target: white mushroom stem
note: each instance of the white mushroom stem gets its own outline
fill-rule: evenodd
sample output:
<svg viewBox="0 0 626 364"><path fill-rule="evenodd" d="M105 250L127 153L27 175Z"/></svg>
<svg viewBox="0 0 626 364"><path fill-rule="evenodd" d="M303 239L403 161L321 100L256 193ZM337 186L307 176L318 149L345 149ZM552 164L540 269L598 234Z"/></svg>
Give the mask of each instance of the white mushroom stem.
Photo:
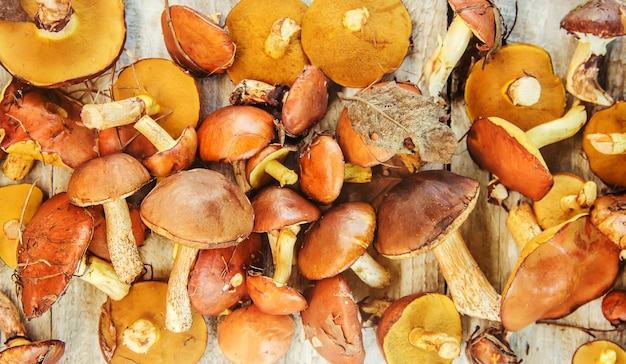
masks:
<svg viewBox="0 0 626 364"><path fill-rule="evenodd" d="M291 276L292 270L295 245L297 239L297 235L301 228L299 224L284 227L277 232L275 231L268 233L268 239L270 246L275 267L274 269L273 280L279 284L286 284Z"/></svg>
<svg viewBox="0 0 626 364"><path fill-rule="evenodd" d="M129 284L122 283L119 279L111 264L97 257L86 254L81 259L81 260L74 275L97 288L106 294L113 300L118 301L125 297L128 293L130 288Z"/></svg>
<svg viewBox="0 0 626 364"><path fill-rule="evenodd" d="M597 184L592 181L586 181L583 185L581 189L577 194L573 195L563 196L560 201L560 206L563 211L578 210L588 208L591 206L597 197Z"/></svg>
<svg viewBox="0 0 626 364"><path fill-rule="evenodd" d="M458 230L449 235L444 241L435 246L432 250L439 263L440 268L448 286L449 291L457 309L461 313L474 317L494 321L501 321L499 316L501 297L492 286L472 256Z"/></svg>
<svg viewBox="0 0 626 364"><path fill-rule="evenodd" d="M127 202L124 198L115 198L103 204L106 225L107 243L112 264L121 282L130 285L143 270L143 264L138 251L132 228L132 222Z"/></svg>
<svg viewBox="0 0 626 364"><path fill-rule="evenodd" d="M166 305L165 320L166 328L171 331L177 333L188 331L191 327L193 322L192 310L188 290L189 275L198 254L199 249L180 244L178 249L170 275L166 295Z"/></svg>
<svg viewBox="0 0 626 364"><path fill-rule="evenodd" d="M567 91L579 99L588 102L603 106L608 106L613 105L614 101L599 84L597 78L599 71L599 67L602 62L607 50L607 45L616 38L601 38L596 36L577 33L578 40L577 45L569 65L566 75L566 87Z"/></svg>
<svg viewBox="0 0 626 364"><path fill-rule="evenodd" d="M409 334L409 342L414 346L421 349L432 352L436 352L439 357L443 359L453 359L459 356L461 351L461 346L458 339L446 333L427 330L421 327L416 327L411 330Z"/></svg>
<svg viewBox="0 0 626 364"><path fill-rule="evenodd" d="M71 0L35 0L38 6L38 10L35 16L38 22L42 25L44 29L54 31L59 31L66 22L71 14L72 9L71 6ZM59 28L57 28L57 24L59 24Z"/></svg>
<svg viewBox="0 0 626 364"><path fill-rule="evenodd" d="M176 144L176 140L161 126L152 118L147 115L145 115L135 122L134 127L152 143L158 151L165 151L173 148Z"/></svg>
<svg viewBox="0 0 626 364"><path fill-rule="evenodd" d="M100 130L135 123L142 115L154 115L160 111L160 107L154 98L148 95L140 95L121 100L97 104L84 104L81 110L81 122L85 127Z"/></svg>
<svg viewBox="0 0 626 364"><path fill-rule="evenodd" d="M521 203L512 207L509 211L506 221L506 225L520 251L525 247L528 242L542 231L542 229L534 213L531 205L526 201L522 201Z"/></svg>
<svg viewBox="0 0 626 364"><path fill-rule="evenodd" d="M452 71L464 53L474 33L460 16L455 15L448 29L444 38L440 43L436 51L424 66L422 72L422 76L425 87L421 87L422 91L427 91L429 96L438 97L440 93L443 89Z"/></svg>
<svg viewBox="0 0 626 364"><path fill-rule="evenodd" d="M507 89L507 94L511 100L512 103L517 106L531 106L537 103L540 99L542 90L540 82L534 76L523 76L513 81Z"/></svg>
<svg viewBox="0 0 626 364"><path fill-rule="evenodd" d="M526 131L525 133L527 137L537 149L564 140L573 136L584 126L587 121L587 114L584 105L576 103L571 107L563 117L538 125Z"/></svg>
<svg viewBox="0 0 626 364"><path fill-rule="evenodd" d="M626 133L593 133L591 134L587 134L586 137L590 142L593 147L600 153L609 155L626 154Z"/></svg>
<svg viewBox="0 0 626 364"><path fill-rule="evenodd" d="M264 43L264 52L269 56L275 59L281 58L286 52L291 42L299 37L301 29L300 25L293 19L286 17L277 20L273 25Z"/></svg>
<svg viewBox="0 0 626 364"><path fill-rule="evenodd" d="M364 252L349 268L365 283L370 287L375 288L383 288L388 286L391 282L391 274L388 269L379 263L368 253Z"/></svg>
<svg viewBox="0 0 626 364"><path fill-rule="evenodd" d="M122 344L127 347L132 351L136 353L143 354L147 353L152 346L160 339L160 330L153 322L145 318L141 318L125 328L122 334Z"/></svg>

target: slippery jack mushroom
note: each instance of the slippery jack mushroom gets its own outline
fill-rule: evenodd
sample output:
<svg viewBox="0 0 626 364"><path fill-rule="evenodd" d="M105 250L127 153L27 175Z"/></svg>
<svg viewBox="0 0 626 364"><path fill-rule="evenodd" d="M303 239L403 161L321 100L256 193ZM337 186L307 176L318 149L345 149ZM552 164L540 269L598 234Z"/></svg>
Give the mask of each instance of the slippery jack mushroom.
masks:
<svg viewBox="0 0 626 364"><path fill-rule="evenodd" d="M0 330L2 334L3 343L6 348L0 352L0 362L5 363L28 363L51 364L58 363L64 354L65 348L65 342L58 340L50 340L33 342L30 338L22 321L18 309L8 296L0 291Z"/></svg>
<svg viewBox="0 0 626 364"><path fill-rule="evenodd" d="M423 170L404 178L386 193L377 210L377 229L374 246L381 255L391 259L404 259L430 251L434 253L453 300L460 313L499 322L500 297L483 273L468 249L458 229L474 209L479 196L479 183L472 179L444 170Z"/></svg>
<svg viewBox="0 0 626 364"><path fill-rule="evenodd" d="M440 43L436 51L424 66L421 81L425 86L420 88L431 97L438 98L452 71L466 50L474 35L482 44L477 47L482 51L487 51L489 55L497 50L501 42L501 36L500 31L501 27L499 10L491 0L449 0L448 2L455 14L444 38Z"/></svg>
<svg viewBox="0 0 626 364"><path fill-rule="evenodd" d="M609 238L620 250L620 257L622 260L626 259L626 232L624 228L625 224L626 214L623 209L623 205L626 200L626 192L620 192L618 193L609 193L598 197L593 203L589 211L590 218L593 225Z"/></svg>
<svg viewBox="0 0 626 364"><path fill-rule="evenodd" d="M626 329L626 290L620 289L614 289L604 296L601 303L601 308L604 318L614 327L619 331Z"/></svg>
<svg viewBox="0 0 626 364"><path fill-rule="evenodd" d="M614 103L613 99L600 85L598 81L598 74L607 52L607 45L617 38L626 34L626 8L621 2L614 0L589 0L568 12L561 20L560 27L575 36L577 40L577 45L569 65L566 76L566 85L567 91L580 100L603 106L609 106Z"/></svg>
<svg viewBox="0 0 626 364"><path fill-rule="evenodd" d="M315 137L309 144L305 145L300 154L298 160L300 187L304 194L315 201L323 205L330 204L337 199L341 191L345 178L345 165L343 153L335 138L329 135L321 134Z"/></svg>
<svg viewBox="0 0 626 364"><path fill-rule="evenodd" d="M415 363L450 363L461 354L462 323L460 315L451 299L443 294L433 293L419 293L406 296L394 301L384 312L378 325L376 335L379 346L388 364Z"/></svg>
<svg viewBox="0 0 626 364"><path fill-rule="evenodd" d="M277 282L270 277L258 274L249 273L246 282L247 293L254 304L264 313L275 315L288 315L299 312L305 309L308 305L307 301L297 289Z"/></svg>
<svg viewBox="0 0 626 364"><path fill-rule="evenodd" d="M258 189L268 184L273 180L277 181L281 187L288 185L293 185L298 181L299 177L297 172L283 164L292 150L288 147L280 144L273 143L268 145L255 155L247 160L245 164L245 173L248 182L251 189Z"/></svg>
<svg viewBox="0 0 626 364"><path fill-rule="evenodd" d="M593 340L582 345L577 348L572 358L572 364L585 364L589 363L600 364L617 364L626 363L626 352L620 345L608 340Z"/></svg>

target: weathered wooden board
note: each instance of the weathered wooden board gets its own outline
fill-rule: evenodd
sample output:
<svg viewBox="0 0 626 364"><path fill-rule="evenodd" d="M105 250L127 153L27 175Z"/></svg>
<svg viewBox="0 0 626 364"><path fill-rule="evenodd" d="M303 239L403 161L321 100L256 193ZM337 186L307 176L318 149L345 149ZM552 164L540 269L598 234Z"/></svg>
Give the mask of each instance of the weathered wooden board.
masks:
<svg viewBox="0 0 626 364"><path fill-rule="evenodd" d="M42 317L26 323L34 339L56 338L66 342L65 363L104 363L98 347L97 320L105 295L77 278L57 304ZM563 77L575 43L574 39L559 28L559 21L566 12L578 4L578 0L547 1L537 0L501 0L496 2L510 31L507 42L531 42L546 48L552 55L555 71ZM506 212L482 199L475 211L460 230L479 264L497 291L501 291L515 263L519 251L505 226ZM449 9L446 0L404 0L414 22L412 51L395 75L396 79L418 82L423 64L433 51L446 30ZM525 363L568 363L577 346L594 338L583 331L541 324L536 324L508 336L513 349ZM125 0L128 31L126 51L119 61L118 68L138 59L153 57L169 58L163 42L159 20L163 5L159 0ZM369 290L347 273L357 299L369 296L387 296L397 298L415 292L445 292L445 284L432 253L396 263L377 256L394 273L394 283L386 290ZM465 150L463 137L469 125L460 93L451 90L451 123L461 143L450 167L455 172L478 179L483 185L483 195L490 175L476 167ZM609 191L590 171L580 148L580 134L572 139L546 148L544 154L552 171L570 171L597 182L602 192ZM172 263L170 242L152 235L141 250L142 259L153 267L153 279L166 280ZM202 97L202 116L228 103L228 95L234 86L226 75L198 80ZM65 190L70 171L38 164L25 181L34 182L50 195ZM618 39L611 47L608 70L608 88L616 99L624 99L623 58L626 54L624 42ZM602 316L597 299L559 322L585 327L611 329ZM299 325L291 350L281 363L320 363L324 362L305 339ZM171 0L169 4L185 4L208 14L227 14L237 0ZM215 336L215 319L208 317L209 341L202 363L227 363L217 347ZM364 332L368 363L384 363L376 342L374 330L368 327ZM0 268L0 289L15 298L15 288L11 270L2 264ZM490 322L464 317L464 339L468 338L477 326L486 327ZM333 97L325 122L331 126L341 109L341 100ZM624 345L626 341L625 333L597 333L597 337L606 337ZM506 203L514 205L521 197L514 192ZM15 183L0 175L0 185ZM0 71L0 81L4 82L9 78L5 71ZM467 358L463 355L453 363L468 363ZM623 276L616 284L620 287L626 286ZM465 76L457 72L455 76L457 80Z"/></svg>

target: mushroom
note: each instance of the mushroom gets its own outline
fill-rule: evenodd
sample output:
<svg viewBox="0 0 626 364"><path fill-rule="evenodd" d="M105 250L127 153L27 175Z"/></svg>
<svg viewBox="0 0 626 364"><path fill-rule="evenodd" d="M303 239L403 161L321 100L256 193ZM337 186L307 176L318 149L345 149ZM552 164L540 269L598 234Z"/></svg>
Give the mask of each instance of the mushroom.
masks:
<svg viewBox="0 0 626 364"><path fill-rule="evenodd" d="M71 204L67 193L61 192L51 197L42 204L24 229L17 254L18 262L16 272L21 294L22 309L28 318L39 317L49 309L64 293L73 277L76 276L93 285L115 300L120 300L127 294L130 286L120 282L111 265L101 259L86 253L94 227L94 219L87 209Z"/></svg>
<svg viewBox="0 0 626 364"><path fill-rule="evenodd" d="M323 118L326 113L328 104L328 90L326 77L319 67L311 65L306 65L303 70L293 82L286 94L283 101L280 125L288 135L297 136L304 134L310 127Z"/></svg>
<svg viewBox="0 0 626 364"><path fill-rule="evenodd" d="M358 306L354 299L350 288L341 274L314 282L312 286L306 289L304 294L309 304L307 308L300 313L305 337L320 356L332 363L338 363L355 364L364 363L365 357L365 352Z"/></svg>
<svg viewBox="0 0 626 364"><path fill-rule="evenodd" d="M53 364L59 362L63 355L65 350L65 342L58 340L32 341L29 336L21 319L18 309L8 296L0 291L0 329L3 339L3 344L7 347L0 352L0 362L5 363L30 363Z"/></svg>
<svg viewBox="0 0 626 364"><path fill-rule="evenodd" d="M385 310L380 320L376 333L377 341L388 364L401 363L450 363L461 354L462 325L460 315L456 308L454 302L447 296L437 293L419 293L406 296L396 300Z"/></svg>
<svg viewBox="0 0 626 364"><path fill-rule="evenodd" d="M577 348L572 357L572 364L585 364L589 363L600 364L618 364L626 362L626 352L620 345L608 340L597 339L583 344Z"/></svg>
<svg viewBox="0 0 626 364"><path fill-rule="evenodd" d="M88 247L89 252L94 255L109 262L111 261L107 243L106 222L102 205L95 205L88 208L94 219L94 228L92 237ZM129 213L131 218L132 230L136 245L140 247L143 245L146 233L146 227L141 220L139 210L132 204L128 203Z"/></svg>
<svg viewBox="0 0 626 364"><path fill-rule="evenodd" d="M619 152L620 146L619 137L626 132L626 102L622 101L618 101L609 107L596 112L591 116L584 129L582 143L582 148L587 158L591 171L607 185L613 188L626 187L626 170L614 167L623 164L626 160L626 153Z"/></svg>
<svg viewBox="0 0 626 364"><path fill-rule="evenodd" d="M566 85L567 91L580 100L603 106L610 106L615 100L599 85L598 74L607 52L607 45L615 39L626 34L626 17L625 13L626 9L621 2L614 0L589 0L568 12L561 20L560 27L575 36L577 40L577 46L571 58L566 77Z"/></svg>
<svg viewBox="0 0 626 364"><path fill-rule="evenodd" d="M499 9L489 0L449 0L448 2L454 13L452 20L444 38L440 43L436 51L424 66L422 72L423 91L427 92L429 96L438 98L452 71L466 50L469 43L474 35L482 43L478 48L483 51L488 51L488 56L497 50L501 42L500 27L501 29Z"/></svg>
<svg viewBox="0 0 626 364"><path fill-rule="evenodd" d="M601 306L601 310L604 317L610 324L618 330L623 330L626 326L626 290L622 289L614 289L607 293L602 299Z"/></svg>
<svg viewBox="0 0 626 364"><path fill-rule="evenodd" d="M112 264L121 281L127 284L132 283L143 270L143 266L132 230L132 223L126 198L132 195L149 182L150 176L147 170L132 156L122 153L116 153L92 159L76 168L70 177L67 187L67 193L71 203L83 207L95 205L103 205L107 230L107 242Z"/></svg>
<svg viewBox="0 0 626 364"><path fill-rule="evenodd" d="M253 233L235 246L203 250L199 252L197 259L190 273L187 288L190 302L194 310L205 316L214 316L226 312L247 296L247 284L248 272L252 267L260 262L262 253L262 242L261 235Z"/></svg>
<svg viewBox="0 0 626 364"><path fill-rule="evenodd" d="M376 212L369 203L354 201L336 205L325 211L321 218L314 222L304 235L302 245L298 253L298 267L303 276L310 280L319 280L337 275L350 268L364 283L373 288L383 288L391 284L391 275L387 268L380 264L366 251L374 237L376 226Z"/></svg>
<svg viewBox="0 0 626 364"><path fill-rule="evenodd" d="M293 259L297 236L303 225L308 224L318 219L321 214L320 209L292 189L275 186L268 186L260 191L252 198L251 202L255 215L253 232L267 233L274 263L274 270L273 279L279 284L286 284L291 276Z"/></svg>
<svg viewBox="0 0 626 364"><path fill-rule="evenodd" d="M285 355L291 346L291 342L295 334L296 326L294 319L288 315L274 315L263 313L255 304L236 309L231 313L220 318L217 324L217 344L223 354L230 362L240 364L250 363L269 364L275 363Z"/></svg>
<svg viewBox="0 0 626 364"><path fill-rule="evenodd" d="M543 48L537 45L522 43L514 43L502 46L490 59L483 58L477 61L471 68L467 77L464 90L465 109L470 120L473 121L480 117L499 117L512 123L524 131L546 122L559 118L564 114L566 103L566 95L562 80L554 71L550 54Z"/></svg>
<svg viewBox="0 0 626 364"><path fill-rule="evenodd" d="M302 18L308 6L298 0L244 0L238 2L227 15L225 23L231 37L237 47L234 62L226 71L233 83L237 84L245 79L257 80L271 84L291 85L301 72L305 65L309 63L300 43L300 27Z"/></svg>
<svg viewBox="0 0 626 364"><path fill-rule="evenodd" d="M552 175L540 152L540 148L568 138L576 134L585 124L587 120L587 116L584 106L576 103L563 117L535 126L525 132L507 120L497 117L480 117L473 122L468 132L466 141L468 151L472 159L482 168L495 175L505 187L518 192L535 201L545 196L554 183Z"/></svg>
<svg viewBox="0 0 626 364"><path fill-rule="evenodd" d="M181 246L175 258L168 282L166 318L166 327L173 332L183 332L190 329L192 322L192 317L188 289L189 274L200 249L218 248L232 246L247 238L252 231L254 220L254 214L251 204L243 192L218 172L207 169L191 169L178 172L167 177L153 188L142 201L140 209L142 220L154 233L169 239Z"/></svg>
<svg viewBox="0 0 626 364"><path fill-rule="evenodd" d="M161 15L161 27L166 48L174 61L196 77L204 77L222 73L233 64L235 55L236 47L227 30L219 25L219 18L207 16L190 7L181 5L172 5L166 0L164 10Z"/></svg>
<svg viewBox="0 0 626 364"><path fill-rule="evenodd" d="M311 64L320 67L329 79L342 86L351 87L364 87L381 80L384 75L391 73L400 67L409 50L412 28L410 15L401 0L358 1L354 0L338 2L330 0L315 0L306 10L302 19L301 41L303 49Z"/></svg>
<svg viewBox="0 0 626 364"><path fill-rule="evenodd" d="M304 147L300 154L298 162L299 170L300 188L305 195L321 204L325 205L330 204L335 201L341 192L345 177L345 164L342 150L336 140L330 135L321 134L314 137L312 141Z"/></svg>
<svg viewBox="0 0 626 364"><path fill-rule="evenodd" d="M248 182L252 189L258 189L269 183L273 180L278 181L281 187L295 184L298 180L298 175L294 170L289 168L283 164L291 151L290 147L274 143L268 145L255 155L246 161L246 174Z"/></svg>
<svg viewBox="0 0 626 364"><path fill-rule="evenodd" d="M97 2L83 0L63 1L39 1L20 2L29 16L29 21L14 21L0 20L0 63L15 77L35 86L48 87L57 87L70 85L95 77L110 68L121 54L126 37L126 27L124 15L124 4L121 0ZM51 18L52 13L56 18Z"/></svg>
<svg viewBox="0 0 626 364"><path fill-rule="evenodd" d="M0 213L0 225L1 229L0 238L0 259L11 269L17 268L17 250L24 225L27 225L35 213L43 202L43 191L34 184L13 184L0 187L0 206L2 206Z"/></svg>
<svg viewBox="0 0 626 364"><path fill-rule="evenodd" d="M259 310L267 314L276 315L288 315L299 312L305 309L308 305L307 301L300 292L296 289L287 285L280 284L270 277L257 274L250 274L246 280L246 286L248 294L253 303L257 306Z"/></svg>
<svg viewBox="0 0 626 364"><path fill-rule="evenodd" d="M520 201L518 204L509 209L506 220L506 225L513 239L520 251L524 248L526 244L532 240L537 235L543 231L542 227L539 223L533 210L533 206L527 201Z"/></svg>
<svg viewBox="0 0 626 364"><path fill-rule="evenodd" d="M500 297L483 273L469 251L458 229L473 210L479 197L479 183L475 180L444 170L424 170L404 178L387 192L377 210L377 229L374 246L379 253L390 259L404 259L430 251L434 253L451 295L459 312L471 316L499 322Z"/></svg>
<svg viewBox="0 0 626 364"><path fill-rule="evenodd" d="M517 262L507 281L502 294L501 315L503 328L508 331L518 331L540 319L556 319L564 317L586 303L601 296L611 288L619 272L619 249L603 234L593 226L587 214L580 214L567 221L543 231L528 242L521 252Z"/></svg>
<svg viewBox="0 0 626 364"><path fill-rule="evenodd" d="M589 211L589 213L592 224L617 245L617 247L621 250L620 257L623 260L626 256L626 238L624 226L625 226L626 213L624 211L624 204L626 200L626 193L622 192L616 193L608 193L598 197L593 203Z"/></svg>
<svg viewBox="0 0 626 364"><path fill-rule="evenodd" d="M506 338L506 333L499 324L495 326L491 326L479 333L478 326L467 342L465 349L465 353L471 364L516 364L520 363L516 354L512 349Z"/></svg>
<svg viewBox="0 0 626 364"><path fill-rule="evenodd" d="M102 305L98 322L98 340L104 359L109 363L116 363L122 361L129 361L138 363L161 362L196 363L203 356L207 343L208 336L206 322L199 313L193 313L191 328L184 333L176 333L167 329L165 325L164 313L166 305L166 299L167 283L158 281L142 281L134 284L126 297L118 301L107 299Z"/></svg>

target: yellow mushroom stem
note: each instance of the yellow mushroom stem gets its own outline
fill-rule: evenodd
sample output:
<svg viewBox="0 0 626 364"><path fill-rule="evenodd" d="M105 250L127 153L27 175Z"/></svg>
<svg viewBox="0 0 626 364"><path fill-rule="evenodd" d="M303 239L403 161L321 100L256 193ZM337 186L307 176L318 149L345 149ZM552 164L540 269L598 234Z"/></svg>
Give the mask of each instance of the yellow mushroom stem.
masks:
<svg viewBox="0 0 626 364"><path fill-rule="evenodd" d="M122 344L127 347L132 351L136 353L143 354L147 353L152 346L159 340L160 332L159 328L151 321L144 318L142 318L137 320L127 327L124 330L122 334Z"/></svg>
<svg viewBox="0 0 626 364"><path fill-rule="evenodd" d="M283 187L286 185L291 185L295 184L298 180L298 174L293 170L287 167L279 161L275 160L269 160L265 165L264 172L271 176L278 181L281 187Z"/></svg>
<svg viewBox="0 0 626 364"><path fill-rule="evenodd" d="M96 129L100 130L134 123L144 115L153 115L160 112L160 106L155 98L144 94L131 97L126 99L97 104L84 104L81 110L81 118L82 124L88 128Z"/></svg>
<svg viewBox="0 0 626 364"><path fill-rule="evenodd" d="M599 152L603 154L611 155L626 154L626 133L594 133L586 135L586 137L590 142L593 147Z"/></svg>
<svg viewBox="0 0 626 364"><path fill-rule="evenodd" d="M420 87L421 90L428 93L428 95L437 98L444 87L452 71L464 53L473 35L472 31L462 18L455 14L443 40L440 40L439 45L436 51L424 66L422 76L425 87Z"/></svg>
<svg viewBox="0 0 626 364"><path fill-rule="evenodd" d="M444 332L436 332L425 329L421 327L416 327L411 330L409 334L409 341L413 346L431 352L435 352L443 359L453 359L459 356L461 351L461 346L458 339Z"/></svg>
<svg viewBox="0 0 626 364"><path fill-rule="evenodd" d="M346 162L344 165L344 182L353 183L366 183L371 182L372 178L372 171L371 167L363 167L352 163Z"/></svg>
<svg viewBox="0 0 626 364"><path fill-rule="evenodd" d="M171 149L176 145L177 141L161 126L152 118L148 115L144 115L133 124L135 129L137 130L151 142L158 151L162 152Z"/></svg>
<svg viewBox="0 0 626 364"><path fill-rule="evenodd" d="M594 362L594 364L616 364L617 362L617 353L616 351L609 348L606 348L600 353L598 357Z"/></svg>
<svg viewBox="0 0 626 364"><path fill-rule="evenodd" d="M361 31L364 25L367 24L370 14L366 7L361 7L363 8L358 8L349 10L345 12L342 18L342 24L344 28L350 31L354 32Z"/></svg>
<svg viewBox="0 0 626 364"><path fill-rule="evenodd" d="M199 249L179 244L170 275L166 295L166 301L165 324L167 329L173 332L178 333L188 331L191 327L193 323L193 318L191 305L187 287L189 279L189 274L198 255Z"/></svg>
<svg viewBox="0 0 626 364"><path fill-rule="evenodd" d="M300 36L301 26L293 19L286 17L274 22L266 39L264 45L264 52L271 58L278 59L285 55L291 43Z"/></svg>
<svg viewBox="0 0 626 364"><path fill-rule="evenodd" d="M598 188L596 183L592 181L586 181L583 185L580 191L575 195L563 196L560 201L560 206L563 211L578 210L587 208L591 206L597 197L597 192Z"/></svg>
<svg viewBox="0 0 626 364"><path fill-rule="evenodd" d="M129 293L130 285L121 282L111 264L102 259L92 255L84 254L74 275L97 288L106 294L113 300L117 301L122 299Z"/></svg>
<svg viewBox="0 0 626 364"><path fill-rule="evenodd" d="M358 276L358 278L370 287L375 288L383 288L388 286L391 282L391 274L387 268L378 262L368 253L364 252L349 268Z"/></svg>
<svg viewBox="0 0 626 364"><path fill-rule="evenodd" d="M584 126L587 121L587 115L585 107L579 103L577 101L562 117L545 123L540 124L530 129L525 132L526 136L537 149L566 139L573 136Z"/></svg>
<svg viewBox="0 0 626 364"><path fill-rule="evenodd" d="M295 244L297 240L297 235L301 228L299 224L295 224L283 228L279 230L274 230L267 233L268 240L272 254L274 265L274 269L273 280L279 284L287 284L292 272Z"/></svg>
<svg viewBox="0 0 626 364"><path fill-rule="evenodd" d="M542 229L533 211L531 204L527 201L523 201L519 204L514 206L510 209L506 219L506 225L520 251L525 247L528 242L542 231Z"/></svg>
<svg viewBox="0 0 626 364"><path fill-rule="evenodd" d="M542 88L540 82L534 77L529 75L518 78L510 83L506 92L507 95L515 106L531 106L537 103L541 96Z"/></svg>
<svg viewBox="0 0 626 364"><path fill-rule="evenodd" d="M572 56L566 75L566 90L580 100L603 106L611 106L614 102L613 98L599 85L597 77L599 72L599 65L605 56L607 49L607 45L616 38L601 38L596 36L580 33L576 33L578 40L576 48Z"/></svg>

